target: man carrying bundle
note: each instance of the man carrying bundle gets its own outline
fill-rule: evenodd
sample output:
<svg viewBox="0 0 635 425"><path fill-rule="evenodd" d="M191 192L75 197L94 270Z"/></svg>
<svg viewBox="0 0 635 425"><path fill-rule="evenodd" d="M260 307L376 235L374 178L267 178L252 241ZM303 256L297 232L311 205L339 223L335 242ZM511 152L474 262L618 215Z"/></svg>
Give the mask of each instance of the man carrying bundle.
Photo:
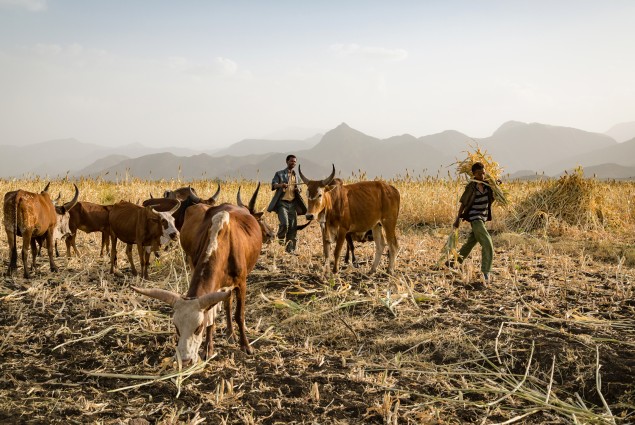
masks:
<svg viewBox="0 0 635 425"><path fill-rule="evenodd" d="M471 168L473 179L467 184L463 193L460 199L460 206L458 214L453 226L458 229L461 219L468 221L471 225L472 229L465 244L460 249L458 255L458 262L461 263L469 254L477 242L482 246L482 253L481 268L485 282L488 284L493 260L493 245L491 237L485 226L485 222L492 220L491 206L494 200L494 194L492 189L485 181L485 168L482 162L475 162ZM446 266L453 266L453 260L446 261Z"/></svg>

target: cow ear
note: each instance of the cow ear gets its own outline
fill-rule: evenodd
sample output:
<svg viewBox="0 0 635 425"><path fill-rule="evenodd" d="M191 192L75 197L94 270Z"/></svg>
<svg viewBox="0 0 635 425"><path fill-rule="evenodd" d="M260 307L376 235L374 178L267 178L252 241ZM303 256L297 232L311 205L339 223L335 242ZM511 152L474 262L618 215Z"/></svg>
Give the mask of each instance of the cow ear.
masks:
<svg viewBox="0 0 635 425"><path fill-rule="evenodd" d="M259 212L252 214L257 220L261 220L263 213L264 215L264 210L263 212Z"/></svg>

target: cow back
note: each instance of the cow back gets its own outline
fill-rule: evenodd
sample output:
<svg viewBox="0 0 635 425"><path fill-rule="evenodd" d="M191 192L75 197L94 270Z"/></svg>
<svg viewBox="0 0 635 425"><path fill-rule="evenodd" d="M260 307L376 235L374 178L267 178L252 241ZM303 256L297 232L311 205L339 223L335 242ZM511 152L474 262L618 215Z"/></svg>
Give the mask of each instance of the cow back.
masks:
<svg viewBox="0 0 635 425"><path fill-rule="evenodd" d="M69 225L72 233L79 229L87 233L107 230L109 226L109 213L112 208L112 205L102 205L84 201L79 202L69 211L70 219Z"/></svg>
<svg viewBox="0 0 635 425"><path fill-rule="evenodd" d="M337 221L351 232L366 232L378 223L387 220L396 222L400 206L400 195L396 188L382 181L365 181L346 185L338 185L326 194L330 199L331 209L328 213L329 220Z"/></svg>
<svg viewBox="0 0 635 425"><path fill-rule="evenodd" d="M256 219L244 208L229 204L222 204L211 208L205 212L205 216L198 228L200 236L194 256L196 265L187 295L188 297L199 296L216 291L225 286L232 286L244 281L257 262L262 246L262 235L260 227ZM218 219L222 216L228 218L227 222Z"/></svg>

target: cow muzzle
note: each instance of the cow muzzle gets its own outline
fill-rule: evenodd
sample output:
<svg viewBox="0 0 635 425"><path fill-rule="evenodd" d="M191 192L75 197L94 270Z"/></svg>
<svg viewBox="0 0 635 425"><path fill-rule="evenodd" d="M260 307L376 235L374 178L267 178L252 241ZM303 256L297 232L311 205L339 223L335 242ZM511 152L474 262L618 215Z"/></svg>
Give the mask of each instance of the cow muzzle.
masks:
<svg viewBox="0 0 635 425"><path fill-rule="evenodd" d="M309 221L314 219L314 215L312 214L307 213L305 216L306 219L309 220Z"/></svg>

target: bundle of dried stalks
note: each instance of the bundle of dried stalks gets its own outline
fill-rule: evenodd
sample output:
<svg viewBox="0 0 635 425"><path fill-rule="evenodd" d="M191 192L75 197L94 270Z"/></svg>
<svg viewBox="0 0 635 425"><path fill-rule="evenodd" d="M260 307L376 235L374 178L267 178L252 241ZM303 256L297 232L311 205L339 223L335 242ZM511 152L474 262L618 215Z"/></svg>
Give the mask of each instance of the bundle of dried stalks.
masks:
<svg viewBox="0 0 635 425"><path fill-rule="evenodd" d="M516 205L515 213L509 215L508 222L509 228L525 232L540 230L558 230L564 227L572 227L584 230L602 230L607 223L605 202L598 182L594 179L584 178L582 168L578 167L572 174L566 174L556 181L550 183L543 189L531 195Z"/></svg>
<svg viewBox="0 0 635 425"><path fill-rule="evenodd" d="M495 200L504 206L508 205L508 197L505 189L502 188L500 184L500 178L503 172L502 167L484 150L483 150L477 145L474 152L466 151L466 158L461 161L456 161L458 175L462 175L470 179L472 178L472 165L479 162L484 165L486 173L485 178L485 182L493 191Z"/></svg>

